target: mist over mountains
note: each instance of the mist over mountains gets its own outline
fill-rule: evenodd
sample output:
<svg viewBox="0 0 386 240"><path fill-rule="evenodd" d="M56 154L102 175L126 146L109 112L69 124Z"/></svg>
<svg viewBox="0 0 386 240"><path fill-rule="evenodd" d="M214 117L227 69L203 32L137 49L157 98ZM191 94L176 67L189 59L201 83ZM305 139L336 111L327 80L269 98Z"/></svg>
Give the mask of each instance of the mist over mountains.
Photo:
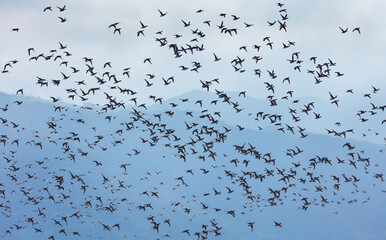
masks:
<svg viewBox="0 0 386 240"><path fill-rule="evenodd" d="M172 116L162 116L161 122L174 131L169 137L152 144L152 128L145 119L152 119L156 113L165 111L154 105L136 122L129 127L125 126L135 114L131 109L121 110L112 114L111 121L102 116L111 116L96 111L97 107L62 106L61 111L55 109L55 104L34 98L1 94L1 102L10 104L9 111L4 112L1 117L9 121L3 125L2 134L7 136L3 148L6 161L2 163L5 173L2 178L6 196L13 200L6 205L3 232L8 228L7 223L12 222L26 229L12 233L14 238L20 238L36 234L37 239L54 234L64 228L79 230L84 238L98 235L103 238L130 238L149 239L162 235L171 235L174 239L185 238L183 232L187 223L192 231L200 231L203 222L209 224L214 218L220 227L222 239L249 239L253 238L272 239L302 239L303 235L310 239L323 239L336 237L340 239L379 239L383 237L384 221L375 221L374 214L381 220L386 211L383 205L385 196L382 192L383 182L373 176L385 171L381 150L384 146L367 142L350 140L350 145L355 146L355 154L371 159L371 165L357 162L357 169L348 164L350 151L343 146L348 140L323 134L306 133L306 138L280 132L271 127L266 130L254 130L247 128L241 131L234 125L220 121L210 126L221 131L228 129L224 142L213 144L211 151L216 154L211 157L198 146L185 144L186 161L182 158L178 143L192 141L197 137L185 134L188 125L197 124L192 130L208 125L208 119L198 117L201 113L191 104L174 111ZM343 175L359 178L359 182L341 182L339 192L334 187L335 182L331 176L338 176L343 181ZM280 181L279 169L296 171L296 179ZM152 216L157 223L171 218L171 228L165 223L159 227L159 235L146 218ZM246 150L252 146L261 154L260 159L253 154L238 153L234 148L244 146ZM270 189L281 189L286 186L287 190L280 192L279 200L272 203ZM201 99L203 95L189 93L169 101L174 103L178 99ZM26 227L30 215L34 215L32 226L38 229L45 228L44 233L38 235L34 229ZM309 159L328 158L332 164L320 163L314 168ZM248 181L250 194L244 193L240 178ZM216 137L208 134L200 141L203 146ZM284 228L276 230L271 221L283 222ZM299 155L289 156L290 151L296 147L302 150ZM320 182L309 182L309 172L318 177ZM254 232L250 231L245 223L254 221ZM305 211L303 198L307 198L310 203ZM346 164L337 164L336 156L343 159ZM110 227L119 222L120 232ZM102 224L108 225L110 230L95 227ZM14 111L15 107L24 114L23 118ZM322 203L320 195L327 199L329 204ZM15 101L23 101L22 105L10 105ZM260 174L266 175L262 180L254 179ZM149 203L152 208L137 209ZM229 215L226 211L235 211L235 218ZM185 115L187 111L192 111L193 118ZM14 128L11 121L24 127ZM69 226L64 223L62 217L67 217ZM63 226L58 226L53 219L60 221ZM304 178L307 182L303 184L298 180ZM267 175L267 170L272 171L273 176ZM275 163L267 163L270 159L275 159ZM243 121L241 116L235 123ZM235 192L228 193L227 187ZM259 197L249 199L248 195ZM104 137L98 141L98 135ZM17 138L19 147L14 142Z"/></svg>

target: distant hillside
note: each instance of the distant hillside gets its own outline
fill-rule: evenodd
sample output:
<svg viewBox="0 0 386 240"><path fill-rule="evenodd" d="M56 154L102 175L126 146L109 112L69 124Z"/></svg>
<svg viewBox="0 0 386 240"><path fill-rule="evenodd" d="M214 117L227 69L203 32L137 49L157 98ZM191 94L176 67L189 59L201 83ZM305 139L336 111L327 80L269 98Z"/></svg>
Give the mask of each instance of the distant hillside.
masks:
<svg viewBox="0 0 386 240"><path fill-rule="evenodd" d="M185 239L190 236L183 232L189 226L191 239L197 238L193 233L203 231L202 225L207 225L208 237L212 238L220 233L222 239L300 239L305 235L309 239L380 239L385 236L386 222L382 220L386 212L384 201L385 183L376 175L386 171L382 150L384 146L362 141L350 140L300 130L294 125L296 134L278 132L274 126L262 125L260 132L251 124L241 131L238 126L248 114L236 114L224 104L210 105L208 98L200 92L190 92L180 97L166 101L160 106L154 105L145 109L137 108L104 113L95 106L82 107L44 101L29 97L0 94L0 102L4 105L8 104L8 111L0 111L0 117L5 120L0 131L3 141L1 145L3 173L0 180L4 194L1 198L3 218L0 232L5 236L10 227L21 226L22 230L12 232L14 239L29 237L45 239L52 235L57 239L67 238L61 229L77 230L82 238L94 238L164 239L167 234L173 239ZM260 99L236 99L255 111L269 111L253 107ZM196 99L203 99L203 108L197 108ZM178 103L178 108L165 107L171 102ZM254 232L248 227L247 222L254 222ZM275 227L273 220L282 223L282 228ZM180 99L189 98L189 103L181 104ZM214 115L214 111L221 111L222 117ZM299 131L308 136L301 139ZM15 100L23 102L19 105L13 104ZM65 232L69 236L77 236L70 232ZM159 224L159 233L154 229ZM332 176L339 177L339 183ZM192 117L185 113L190 110ZM171 226L164 222L169 219ZM339 164L337 158L345 162Z"/></svg>

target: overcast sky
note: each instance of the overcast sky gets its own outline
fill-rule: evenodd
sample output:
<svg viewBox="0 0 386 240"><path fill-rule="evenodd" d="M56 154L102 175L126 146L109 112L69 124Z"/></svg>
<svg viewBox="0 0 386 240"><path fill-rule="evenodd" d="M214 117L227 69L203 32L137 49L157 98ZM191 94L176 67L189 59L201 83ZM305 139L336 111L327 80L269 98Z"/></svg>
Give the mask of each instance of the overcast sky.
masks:
<svg viewBox="0 0 386 240"><path fill-rule="evenodd" d="M157 1L94 1L89 0L75 1L1 0L0 5L0 64L5 65L8 61L18 59L18 63L8 68L9 73L0 74L0 91L14 93L20 88L24 88L25 94L47 99L53 95L66 98L63 89L53 87L41 88L36 85L37 75L48 80L62 78L61 71L70 76L72 80L90 79L89 75L71 74L70 66L86 70L82 57L86 56L94 59L94 64L97 72L104 73L103 64L108 61L112 62L112 71L125 82L126 86L140 92L145 100L149 94L154 93L154 88L146 88L144 80L147 73L153 73L157 75L153 81L158 95L167 98L179 95L194 89L201 89L200 80L211 80L219 77L221 85L215 87L222 90L246 90L249 97L266 98L265 80L270 79L266 70L275 70L278 76L277 83L281 85L281 80L286 77L291 77L291 86L282 88L283 93L290 89L295 91L297 96L315 96L329 99L328 90L343 97L346 90L352 88L359 94L371 92L371 85L384 88L386 40L386 20L383 16L386 9L386 2L381 0L365 1L355 0L299 1L282 1L286 10L282 15L288 14L288 32L280 31L278 23L269 28L267 21L273 22L281 19L278 6L272 1ZM154 37L167 37L169 43L187 44L193 37L191 31L197 28L207 36L199 40L198 45L204 44L205 51L174 60L170 50L166 47L160 48ZM329 79L318 85L314 85L314 77L306 72L312 65L308 58L317 56L319 63L327 62L328 58L337 63ZM50 50L59 48L59 41L64 44L72 55L66 59L69 63L68 69L58 64L65 60L50 61L29 61L30 57L43 53L49 56ZM229 62L237 56L246 59L245 72L241 74L235 71ZM300 52L299 59L303 61L300 74L287 61L293 52ZM221 34L217 26L222 21L230 28L238 28L238 35ZM198 73L189 71L182 72L178 66L182 65L192 68L191 61L199 61L203 66ZM176 83L172 86L163 87L162 77L166 78L175 75ZM113 28L107 27L114 22L120 22L121 35L113 34ZM137 31L141 30L139 20L148 26L144 31L145 36L137 37ZM297 43L290 48L284 50L281 45L289 40ZM263 38L270 35L274 50L270 50ZM257 67L251 57L257 54L263 58ZM122 68L131 67L129 79L122 75ZM253 72L253 68L261 68L263 77L257 78ZM223 60L213 63L213 52ZM152 65L142 62L147 57L152 57ZM251 48L255 44L263 46L259 52ZM168 13L162 19L157 9ZM340 26L349 30L346 34L341 34ZM343 77L336 77L335 70L344 73ZM192 23L185 29L181 20ZM27 49L32 47L36 50L28 56ZM361 34L352 31L355 27L360 27ZM231 14L241 17L236 21L232 20ZM60 23L59 16L67 19L66 23ZM61 13L58 8L65 5L67 9ZM226 18L219 17L219 13L227 13ZM181 38L175 39L173 34L182 34ZM53 11L42 11L50 5ZM248 53L238 48L247 46ZM244 22L254 25L249 28L245 27ZM211 20L211 27L202 22ZM97 96L89 101L99 102ZM19 28L19 32L12 32L12 28ZM154 34L158 31L163 31L162 35ZM205 10L197 14L198 9Z"/></svg>

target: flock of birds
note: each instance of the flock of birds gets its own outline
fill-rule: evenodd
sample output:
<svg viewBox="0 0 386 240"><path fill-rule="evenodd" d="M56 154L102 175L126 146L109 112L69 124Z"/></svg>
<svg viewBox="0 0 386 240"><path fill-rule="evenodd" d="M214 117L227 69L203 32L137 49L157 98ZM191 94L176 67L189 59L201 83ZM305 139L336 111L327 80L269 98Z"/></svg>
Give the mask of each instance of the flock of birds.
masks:
<svg viewBox="0 0 386 240"><path fill-rule="evenodd" d="M196 81L211 99L180 98L174 102L156 95L158 88L171 86L181 79L175 76L160 76L152 72L145 74L143 84L146 89L153 89L154 93L146 97L154 103L152 107L140 101L141 91L127 87L134 69L127 67L120 71L114 71L114 63L109 61L99 65L94 57L83 57L83 64L75 67L71 48L59 41L58 48L37 54L34 47L26 49L26 62L58 62L58 78L53 79L37 76L36 86L45 91L55 88L66 92L68 100L63 101L57 96L51 96L52 107L42 129L32 129L6 116L11 112L16 112L26 104L23 96L28 89L20 88L16 93L16 101L1 104L0 111L1 126L0 145L2 153L2 175L0 185L0 212L7 218L2 238L11 238L19 231L27 231L40 239L83 238L97 239L98 230L82 231L83 226L100 229L104 232L119 232L123 238L146 238L125 226L125 219L140 216L146 223L144 230L153 232L158 239L207 239L223 235L225 230L221 223L224 218L236 222L242 215L250 217L243 225L252 232L258 227L255 223L259 215L248 213L286 205L295 202L301 212L311 207L369 202L370 198L366 196L361 200L355 195L366 194L367 189L360 184L363 177L374 181L374 185L384 182L384 174L378 167L379 161L366 156L366 151L348 139L359 132L352 128L343 129L338 119L335 129L326 129L327 134L339 139L341 152L332 157L322 153L311 152L300 145L290 147L283 153L266 151L252 139L245 138L243 134L249 131L241 123L234 127L224 124L219 107L227 108L235 117L244 112L243 101L247 96L247 91L241 91L234 95L221 90L221 78ZM263 80L267 93L267 106L273 109L282 104L289 104L288 112L274 113L259 111L249 114L250 121L256 121L258 132L265 130L259 124L263 122L274 128L276 132L307 142L310 134L302 124L302 119L311 118L317 124L322 124L317 102L305 102L296 98L296 91L291 89L292 78L280 76L280 69L262 69L259 64L264 61L260 52L262 48L272 49L282 47L283 51L294 48L296 42L287 40L280 45L267 35L260 44L239 46L240 56L236 56L228 63L235 73L248 74ZM205 48L206 31L213 29L230 38L247 29L253 29L254 24L241 21L239 16L221 13L216 19L205 20L200 28L191 29L191 34L167 36L163 30L152 35L147 32L148 26L141 19L136 36L154 38L156 44L168 51L173 58L189 58L210 50ZM287 60L294 72L310 76L316 87L333 77L343 77L344 73L334 70L337 63L330 59L323 61L314 56L308 59L312 68L305 69L301 53L293 50ZM368 109L360 109L357 113L358 121L364 124L375 115L383 115L386 105L369 102ZM278 19L267 22L268 26L286 32L290 30L287 24L289 17L284 4L278 3ZM189 66L183 64L177 67L188 76L202 71L203 64L196 60ZM168 161L181 167L176 170L167 165L162 171L148 170L143 174L139 170L152 168ZM122 35L124 30L119 21L106 26L114 34ZM12 60L3 65L2 74L10 74L19 60ZM68 105L68 101L89 103L95 97L104 98L104 104ZM338 96L328 91L331 107L342 107ZM43 13L57 11L62 15L68 10L65 6L43 8ZM367 101L383 90L371 85L371 92L362 94ZM286 223L274 218L269 220L274 228L285 229ZM210 53L215 64L227 61L218 53ZM386 119L371 127L377 136ZM194 21L181 20L182 28L190 28ZM149 66L157 63L149 56L142 63ZM187 221L186 226L172 217L177 214ZM168 12L158 9L159 18L168 18ZM255 53L251 59L245 59L241 53ZM277 89L287 89L286 94L279 97ZM348 28L339 27L342 34L348 33ZM67 21L66 17L58 16L61 24ZM104 122L96 127L94 118ZM346 94L357 94L353 89L348 89ZM360 28L356 27L351 31L361 34ZM194 14L205 14L201 8ZM206 187L194 188L195 183ZM256 66L250 69L249 60ZM24 211L18 211L17 206L23 209L29 207ZM15 27L12 32L23 31ZM184 110L188 104L192 111ZM378 154L384 154L381 148ZM290 159L283 162L281 158Z"/></svg>

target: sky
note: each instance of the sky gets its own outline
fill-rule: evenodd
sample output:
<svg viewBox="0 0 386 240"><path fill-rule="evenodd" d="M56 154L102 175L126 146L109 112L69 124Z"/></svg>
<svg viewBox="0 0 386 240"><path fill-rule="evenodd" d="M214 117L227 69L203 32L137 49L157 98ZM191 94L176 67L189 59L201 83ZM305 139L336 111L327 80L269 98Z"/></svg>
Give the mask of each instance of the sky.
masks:
<svg viewBox="0 0 386 240"><path fill-rule="evenodd" d="M2 74L0 92L13 93L23 87L27 95L48 99L52 92L65 98L63 93L51 87L49 92L35 86L36 76L58 78L59 62L28 61L27 49L33 47L36 55L58 48L58 41L68 46L67 50L72 54L69 65L79 66L84 56L95 58L94 63L100 66L110 60L118 76L122 68L131 67L131 77L127 85L147 94L143 79L148 72L158 73L156 80L162 84L160 77L176 75L177 80L173 88L159 88L159 95L165 98L170 98L201 87L199 80L209 80L220 77L222 89L226 91L233 90L240 91L249 89L246 95L257 98L265 98L263 84L268 75L265 69L275 69L280 79L291 76L293 88L298 96L316 96L320 98L329 98L328 91L334 90L341 97L349 87L361 94L371 92L371 85L382 88L385 84L384 52L386 51L386 31L383 27L386 23L382 9L386 8L384 1L292 1L284 2L289 17L287 21L288 32L278 31L278 23L270 28L267 23L280 19L279 7L270 1L197 1L191 2L169 1L119 1L23 1L0 1L1 24L0 29L2 33L0 64L5 65L8 61L16 59L20 61L6 74ZM197 27L206 34L204 41L205 51L185 60L186 66L190 67L192 61L199 61L203 67L200 73L178 71L180 63L169 59L170 51L159 47L154 40L157 31L163 31L163 36L167 37L170 43L177 42L181 39L173 39L174 33L183 35L181 42L188 43L191 37L185 37ZM309 57L317 56L320 62L331 60L337 63L335 70L344 73L343 77L335 77L335 72L324 84L314 85L313 77L305 72L310 66ZM229 62L237 56L248 58L258 54L263 57L260 66L264 77L257 79L251 68L242 74L235 73ZM240 33L233 37L219 33L215 26L223 20L238 29ZM286 60L297 50L303 63L302 73L295 72ZM122 35L113 34L113 29L107 27L114 22L120 22ZM219 13L240 16L238 22L220 18ZM136 37L140 27L140 21L149 26L145 30L145 36ZM271 51L262 39L269 35L275 48ZM297 44L292 48L282 50L282 44L290 40ZM252 48L254 44L263 45L261 52L255 53ZM216 53L223 60L214 64L212 53ZM152 57L152 65L143 64L143 59ZM166 17L160 18L157 9L167 12ZM355 27L360 27L361 35L351 32ZM346 34L341 34L339 27L350 29ZM69 20L64 23L60 23L58 16L62 16ZM46 6L52 6L53 11L42 12ZM244 45L248 46L248 53L238 49ZM192 23L185 29L181 20ZM66 5L66 10L62 12L56 7ZM202 22L211 19L211 28ZM245 28L243 22L254 24L249 28ZM19 32L10 32L14 28L20 28ZM200 9L204 9L202 13L194 13ZM98 98L89 100L98 102Z"/></svg>
<svg viewBox="0 0 386 240"><path fill-rule="evenodd" d="M12 60L18 60L17 64L6 67L8 72L0 74L0 91L11 94L22 88L25 95L49 100L52 96L70 104L104 104L106 100L104 92L116 94L118 90L109 88L114 85L109 81L103 85L96 84L95 78L85 73L87 69L83 57L92 58L97 78L108 79L103 73L108 71L117 76L120 86L137 92L135 96L119 94L118 98L128 105L134 105L132 98L136 98L137 103L156 104L148 97L155 96L164 100L178 97L191 91L203 90L201 81L219 80L219 84L212 84L209 92L224 91L246 91L246 96L258 100L274 95L279 99L288 95L288 91L293 91L293 99L319 99L325 102L323 110L327 115L350 121L356 121L355 110L370 108L371 104L383 105L384 93L372 94L373 88L384 89L386 72L384 67L386 47L386 31L383 27L386 23L382 10L386 8L385 1L283 1L286 12L279 12L280 7L270 1L192 1L188 2L172 1L87 1L64 2L60 1L18 1L0 1L0 29L2 33L0 41L0 63L3 67ZM165 37L169 44L204 46L204 51L188 54L175 59L169 46L161 47L155 39ZM332 61L336 65L331 68L331 75L316 85L314 75L308 72L317 68L310 60L311 56L316 58L316 64ZM87 96L87 101L83 101L78 97L70 99L66 90L75 87L84 91L94 87L101 87L99 93ZM238 34L232 36L220 32L219 25L223 22L229 28L238 28ZM277 22L273 27L267 24L281 19L287 13L287 32L280 30ZM243 73L234 70L231 61L239 57L244 60ZM295 65L288 62L298 52L302 72L294 69ZM325 126L313 124L308 130L317 133L325 133ZM340 101L340 109L329 105L330 93ZM37 77L47 79L50 87L37 87ZM29 59L40 54L45 56L54 55L49 61ZM118 21L121 35L113 33L114 29L107 26ZM165 87L163 80L173 76L176 81ZM275 85L275 94L267 90L265 82ZM202 67L196 72L192 71L193 62L199 62ZM191 32L197 28L206 36L201 38ZM295 42L295 46L284 49L282 44L288 44L288 41ZM267 45L266 36L274 43L272 51ZM51 83L53 79L62 80L59 88ZM268 71L276 72L277 79L270 79ZM383 142L382 136L368 140L379 143ZM102 68L106 62L111 62L112 68ZM123 74L125 68L129 68L130 78ZM84 79L87 86L74 84ZM261 77L255 75L254 69L260 69ZM68 20L61 24L58 17L64 17ZM360 28L361 34L352 31L356 26ZM253 56L258 56L262 59L256 64ZM151 58L152 64L144 63L145 58ZM161 18L158 9L168 14ZM236 21L232 20L231 14L241 18ZM281 81L290 77L290 85ZM190 27L184 27L183 21L190 22ZM349 30L343 35L339 27ZM215 62L213 53L222 60ZM65 11L60 12L59 7L66 5ZM53 11L42 11L51 5ZM70 77L65 82L61 73ZM66 49L59 49L59 43L65 45ZM147 88L145 80L154 85ZM253 45L261 46L260 50L253 49ZM74 73L70 67L74 67L80 72ZM143 29L145 36L136 33ZM180 65L189 69L182 72ZM211 27L203 23L210 20ZM142 29L140 21L148 27ZM12 32L13 28L19 28L19 32ZM29 47L35 50L28 55ZM221 17L220 13L225 13L227 17ZM246 46L247 52L239 47ZM72 55L65 57L65 51ZM147 74L154 74L151 80ZM254 25L247 28L245 23ZM52 60L60 54L60 59ZM174 38L175 33L182 37ZM354 94L347 93L351 88ZM68 62L67 68L62 62ZM339 78L335 72L342 74ZM191 42L195 38L199 42ZM370 98L364 97L370 93ZM196 13L200 9L204 11Z"/></svg>

